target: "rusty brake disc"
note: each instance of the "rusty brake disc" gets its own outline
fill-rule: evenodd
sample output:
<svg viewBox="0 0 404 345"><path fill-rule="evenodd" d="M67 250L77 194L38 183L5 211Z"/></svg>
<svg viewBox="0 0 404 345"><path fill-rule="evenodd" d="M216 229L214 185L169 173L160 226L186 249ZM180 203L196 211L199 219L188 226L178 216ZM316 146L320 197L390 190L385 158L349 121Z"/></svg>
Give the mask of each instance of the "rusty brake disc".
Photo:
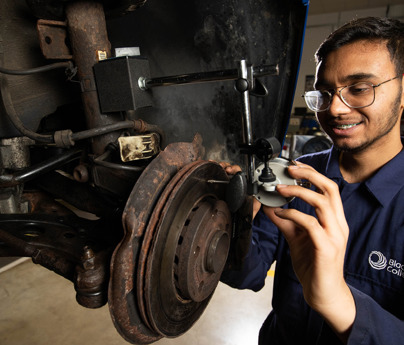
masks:
<svg viewBox="0 0 404 345"><path fill-rule="evenodd" d="M167 146L146 168L135 185L128 199L123 215L124 237L115 249L111 261L111 274L108 292L108 298L110 313L115 326L123 338L130 342L138 344L148 344L156 341L162 337L144 323L138 309L136 289L137 264L140 250L146 228L155 205L166 185L182 167L201 158L204 151L201 138L198 134L192 143L174 143Z"/></svg>
<svg viewBox="0 0 404 345"><path fill-rule="evenodd" d="M205 161L201 161L186 167L173 187L167 200L162 200L164 206L160 214L152 245L147 256L145 276L137 279L144 279L144 289L139 291L146 308L146 317L153 330L159 334L168 337L173 337L183 334L194 324L204 311L218 283L227 258L231 235L231 215L226 204L223 200L225 196L225 185L207 183L211 179L227 181L228 177L219 164Z"/></svg>
<svg viewBox="0 0 404 345"><path fill-rule="evenodd" d="M172 144L155 159L146 169L135 186L128 200L123 216L125 236L114 252L111 265L111 276L109 292L109 301L111 316L118 331L128 341L138 344L148 344L158 340L162 337L176 337L187 331L203 313L218 283L228 255L231 235L231 215L227 205L223 200L225 196L225 184L212 184L209 180L229 181L227 175L219 164L200 160L200 137L190 146L183 143Z"/></svg>
<svg viewBox="0 0 404 345"><path fill-rule="evenodd" d="M148 327L152 328L147 315L144 297L145 274L146 270L146 263L156 231L157 225L161 216L161 213L173 189L181 178L192 166L196 165L199 161L188 164L178 172L170 181L162 193L154 209L147 226L139 255L137 271L137 289L138 307L143 320Z"/></svg>

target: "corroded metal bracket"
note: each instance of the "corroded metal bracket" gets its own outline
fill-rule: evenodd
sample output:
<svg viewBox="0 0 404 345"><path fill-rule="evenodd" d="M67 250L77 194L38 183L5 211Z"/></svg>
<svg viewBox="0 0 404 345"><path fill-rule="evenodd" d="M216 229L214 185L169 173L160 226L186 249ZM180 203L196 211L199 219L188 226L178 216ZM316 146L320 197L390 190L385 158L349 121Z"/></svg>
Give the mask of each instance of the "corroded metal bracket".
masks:
<svg viewBox="0 0 404 345"><path fill-rule="evenodd" d="M66 45L67 39L67 26L66 22L62 21L57 21L40 19L37 23L37 29L39 37L40 46L43 54L47 59L64 59L69 60L73 57L69 47Z"/></svg>

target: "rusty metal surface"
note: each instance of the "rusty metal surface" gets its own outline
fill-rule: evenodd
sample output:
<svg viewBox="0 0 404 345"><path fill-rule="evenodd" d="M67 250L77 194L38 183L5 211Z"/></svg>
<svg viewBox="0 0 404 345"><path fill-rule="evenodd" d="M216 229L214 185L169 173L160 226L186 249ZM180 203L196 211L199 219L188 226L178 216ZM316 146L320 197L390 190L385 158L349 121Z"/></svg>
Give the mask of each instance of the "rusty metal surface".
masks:
<svg viewBox="0 0 404 345"><path fill-rule="evenodd" d="M69 280L73 281L74 273L74 268L79 259L76 253L84 245L85 240L79 236L77 224L73 224L71 216L64 217L39 214L26 214L22 215L0 215L0 228L2 232L0 236L1 240L8 246L12 248L16 248L19 253L23 250L23 256L32 257L34 262L39 264L61 275Z"/></svg>
<svg viewBox="0 0 404 345"><path fill-rule="evenodd" d="M145 230L156 202L167 184L182 167L201 158L203 154L202 139L198 134L192 143L177 143L169 145L146 168L136 183L128 200L123 215L123 222L125 234L123 239L114 251L111 262L111 275L108 300L112 319L117 330L127 341L138 344L149 344L161 338L159 334L147 327L139 314L136 299L136 264Z"/></svg>
<svg viewBox="0 0 404 345"><path fill-rule="evenodd" d="M154 330L163 336L170 337L179 336L188 330L199 318L207 305L218 282L226 259L230 243L231 229L231 218L230 213L225 203L220 200L224 198L225 188L224 184L212 184L205 182L211 178L226 180L227 176L223 169L217 163L202 161L190 168L181 178L172 191L161 213L152 247L147 259L144 295L147 315ZM220 267L215 268L208 265L212 260L218 260ZM217 237L224 238L224 244L218 247L216 241Z"/></svg>
<svg viewBox="0 0 404 345"><path fill-rule="evenodd" d="M30 7L33 14L39 18L54 19L63 19L64 13L64 9L67 3L76 1L78 0L25 0ZM99 3L102 3L108 16L121 16L125 15L134 11L139 7L143 6L147 0L98 0Z"/></svg>
<svg viewBox="0 0 404 345"><path fill-rule="evenodd" d="M34 181L34 186L49 193L56 199L61 199L79 209L96 215L99 217L109 217L119 209L120 203L99 193L96 188L88 184L75 181L56 172L51 172ZM116 177L124 180L123 173ZM133 186L133 179L132 182L131 186Z"/></svg>
<svg viewBox="0 0 404 345"><path fill-rule="evenodd" d="M195 302L202 302L212 294L218 283L227 258L230 245L231 229L231 216L228 208L226 204L223 200L217 200L210 195L202 200L196 202L187 218L179 238L182 242L178 244L175 256L176 261L178 257L178 264L173 266L175 280L178 285L177 290L181 298L191 300ZM201 184L199 188L205 188Z"/></svg>
<svg viewBox="0 0 404 345"><path fill-rule="evenodd" d="M21 169L25 168L30 165L29 145L33 145L34 141L26 137L15 137L17 138L0 139L0 165L2 169L9 169L14 170Z"/></svg>
<svg viewBox="0 0 404 345"><path fill-rule="evenodd" d="M81 84L81 94L88 128L96 128L111 124L120 120L119 116L114 116L102 114L100 109L93 71L93 66L102 59L111 57L111 47L107 33L105 17L102 4L95 2L84 1L69 3L66 7L66 12L68 32L73 54L73 59L77 67L77 76ZM103 153L106 146L110 143L115 141L120 134L115 132L102 135L97 137L92 140L92 149L94 154L99 155Z"/></svg>
<svg viewBox="0 0 404 345"><path fill-rule="evenodd" d="M168 200L172 191L184 174L191 168L200 162L196 161L189 164L182 168L169 182L162 193L154 209L147 226L139 255L137 266L137 284L136 288L139 311L143 321L150 328L152 327L149 321L149 317L147 315L144 294L145 284L146 266L152 243L156 233L156 230L162 211Z"/></svg>
<svg viewBox="0 0 404 345"><path fill-rule="evenodd" d="M86 245L83 249L83 253L80 259L81 263L76 266L74 284L76 292L76 299L79 304L89 308L97 308L106 304L108 299L107 287L108 289L110 255L110 251L103 251L95 253L90 246Z"/></svg>
<svg viewBox="0 0 404 345"><path fill-rule="evenodd" d="M40 46L43 54L47 59L72 59L72 55L69 48L66 43L67 41L67 31L66 22L40 19L37 23L37 28L39 39Z"/></svg>
<svg viewBox="0 0 404 345"><path fill-rule="evenodd" d="M228 180L227 174L217 163L200 161L200 138L196 138L193 144L178 143L169 145L145 170L135 186L127 203L123 216L125 236L114 252L111 264L111 278L109 288L109 305L112 318L118 331L127 341L137 344L149 344L163 337L176 337L188 330L200 317L208 303L218 283L227 258L231 235L231 216L225 201L225 185L207 183L211 179Z"/></svg>
<svg viewBox="0 0 404 345"><path fill-rule="evenodd" d="M0 74L0 137L7 138L21 136L21 134L6 116L7 113L18 115L25 127L33 131L37 131L41 120L44 116L55 112L58 107L68 104L77 99L77 89L75 83L65 83L66 78L63 68L33 75L17 76ZM0 5L0 12L1 16L0 25L0 65L6 68L17 70L47 65L50 62L43 57L39 45L35 18L31 16L25 0L1 0Z"/></svg>
<svg viewBox="0 0 404 345"><path fill-rule="evenodd" d="M99 308L107 303L107 292L109 277L109 264L114 241L101 246L100 233L96 232L93 224L79 222L71 217L54 217L41 214L31 214L29 215L0 215L0 254L5 246L5 252L12 256L22 256L31 257L34 263L38 264L56 273L73 282L76 292L76 299L79 304L88 308ZM85 252L86 248L93 248L91 258L79 254Z"/></svg>
<svg viewBox="0 0 404 345"><path fill-rule="evenodd" d="M28 204L30 213L22 214L0 215L0 253L5 253L9 256L22 256L31 257L33 262L51 270L74 283L78 303L87 308L97 308L103 306L107 301L107 292L109 277L109 264L113 249L120 239L119 231L110 232L114 225L112 221L92 220L84 219L79 217L68 208L57 202L44 192L30 192L24 193L23 198Z"/></svg>

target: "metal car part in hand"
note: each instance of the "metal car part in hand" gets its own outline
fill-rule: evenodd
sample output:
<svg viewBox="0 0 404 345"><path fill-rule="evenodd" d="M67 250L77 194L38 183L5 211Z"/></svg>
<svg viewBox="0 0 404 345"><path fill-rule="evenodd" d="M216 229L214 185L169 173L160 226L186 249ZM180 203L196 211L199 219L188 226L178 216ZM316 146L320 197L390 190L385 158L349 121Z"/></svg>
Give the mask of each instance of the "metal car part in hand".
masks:
<svg viewBox="0 0 404 345"><path fill-rule="evenodd" d="M285 159L281 158L276 158L268 162L269 167L273 173L276 177L275 181L271 182L262 182L258 179L264 168L264 163L261 164L255 169L254 174L253 181L258 184L258 192L254 196L257 200L261 202L263 205L271 207L280 207L292 201L295 198L286 198L282 196L276 191L276 187L278 184L293 185L298 185L298 181L294 179L289 175L287 171L287 167L293 163Z"/></svg>

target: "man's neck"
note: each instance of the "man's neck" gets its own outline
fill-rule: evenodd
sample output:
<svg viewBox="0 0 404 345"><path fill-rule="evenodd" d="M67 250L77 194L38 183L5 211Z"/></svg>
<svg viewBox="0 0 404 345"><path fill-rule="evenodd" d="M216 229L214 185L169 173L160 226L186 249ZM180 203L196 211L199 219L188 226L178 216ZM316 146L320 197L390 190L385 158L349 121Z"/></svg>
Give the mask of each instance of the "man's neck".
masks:
<svg viewBox="0 0 404 345"><path fill-rule="evenodd" d="M376 148L370 147L362 151L353 153L351 152L340 152L339 162L340 170L342 175L347 182L352 183L362 182L366 180L376 173L379 169L398 154L402 150L403 146L400 137L398 141L388 143L388 145L379 145Z"/></svg>

